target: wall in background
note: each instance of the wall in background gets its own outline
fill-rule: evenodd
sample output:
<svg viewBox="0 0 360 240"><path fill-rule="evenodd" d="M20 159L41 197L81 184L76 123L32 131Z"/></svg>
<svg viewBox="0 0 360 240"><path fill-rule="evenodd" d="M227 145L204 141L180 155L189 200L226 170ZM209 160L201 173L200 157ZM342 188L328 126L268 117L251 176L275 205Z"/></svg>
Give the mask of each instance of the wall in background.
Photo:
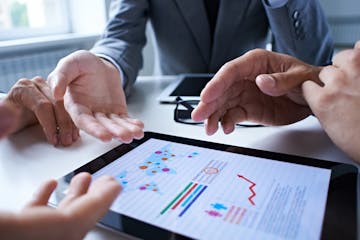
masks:
<svg viewBox="0 0 360 240"><path fill-rule="evenodd" d="M14 39L5 41L0 41L0 91L8 91L15 82L20 78L31 78L38 75L47 78L48 74L55 68L58 61L63 57L74 51L81 49L88 49L92 47L94 43L99 37L105 26L106 22L106 9L105 0L92 0L90 5L88 0L80 0L72 1L68 0L68 14L71 20L71 24L70 31L59 34L43 36L40 35L32 38L24 38L18 37Z"/></svg>
<svg viewBox="0 0 360 240"><path fill-rule="evenodd" d="M40 44L30 45L26 47L22 44L10 47L5 47L9 51L3 51L0 44L0 90L7 91L19 77L32 77L35 75L41 75L46 76L55 65L60 58L77 49L89 49L97 38L95 35L91 37L85 37L71 40L59 41L40 42ZM337 49L352 47L355 42L360 39L360 5L359 0L343 0L339 1L331 0L319 0L323 7L332 29L334 39ZM76 1L70 1L72 5L72 9L71 13L76 21L72 28L75 32L88 34L91 33L100 33L105 25L105 20L101 20L106 18L111 0L93 0L91 4L97 7L84 11L83 6L87 4L88 0L78 0ZM147 43L143 51L144 64L139 74L142 75L153 75L154 55L152 39L150 35L150 26L148 26L146 31ZM97 17L89 17L89 15L94 15L97 11Z"/></svg>
<svg viewBox="0 0 360 240"><path fill-rule="evenodd" d="M352 47L357 40L360 40L360 0L342 0L338 1L332 0L319 0L322 6L330 24L334 38L335 46L339 48Z"/></svg>
<svg viewBox="0 0 360 240"><path fill-rule="evenodd" d="M10 40L8 45L2 45L0 52L0 91L7 92L19 78L32 78L36 76L40 76L46 79L48 75L56 66L58 61L65 56L79 49L89 49L98 37L91 35L89 36L77 36L75 39L74 36L64 36L60 38L54 38L40 39L31 43L27 43L20 40L17 44L11 44Z"/></svg>

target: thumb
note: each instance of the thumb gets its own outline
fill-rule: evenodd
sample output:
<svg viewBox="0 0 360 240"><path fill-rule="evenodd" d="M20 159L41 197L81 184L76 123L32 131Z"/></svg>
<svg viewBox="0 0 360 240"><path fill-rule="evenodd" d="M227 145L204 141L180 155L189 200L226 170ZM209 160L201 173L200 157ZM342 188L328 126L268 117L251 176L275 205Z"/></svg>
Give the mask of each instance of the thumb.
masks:
<svg viewBox="0 0 360 240"><path fill-rule="evenodd" d="M53 72L49 75L48 80L48 82L55 100L62 100L65 94L67 87L68 83L67 85L66 77L63 75L59 73L55 73Z"/></svg>
<svg viewBox="0 0 360 240"><path fill-rule="evenodd" d="M286 94L290 91L297 87L300 87L303 82L308 80L312 80L316 82L319 81L318 78L319 71L317 68L313 68L310 70L301 70L282 72L283 73L264 74L258 75L255 80L257 85L263 93L272 96L280 96Z"/></svg>
<svg viewBox="0 0 360 240"><path fill-rule="evenodd" d="M55 99L57 100L61 100L65 94L67 88L71 83L73 81L79 77L80 76L80 72L77 61L77 57L78 53L76 52L60 60L55 69L49 74L48 78L48 82L53 94Z"/></svg>
<svg viewBox="0 0 360 240"><path fill-rule="evenodd" d="M50 197L50 196L55 189L57 185L57 181L55 180L49 180L42 184L42 185L34 195L33 199L25 206L27 207L31 207L42 206L46 205Z"/></svg>

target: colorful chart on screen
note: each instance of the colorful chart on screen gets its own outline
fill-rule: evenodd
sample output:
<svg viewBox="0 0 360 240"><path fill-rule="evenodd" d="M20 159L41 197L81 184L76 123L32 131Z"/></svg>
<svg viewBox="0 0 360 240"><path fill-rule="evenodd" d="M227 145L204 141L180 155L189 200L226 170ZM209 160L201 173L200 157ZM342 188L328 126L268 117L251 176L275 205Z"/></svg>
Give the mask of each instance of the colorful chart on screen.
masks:
<svg viewBox="0 0 360 240"><path fill-rule="evenodd" d="M211 239L238 239L240 235L245 239L319 239L321 235L322 224L325 210L331 170L277 161L271 161L261 158L209 149L156 139L150 139L100 170L93 174L94 179L105 174L114 176L123 187L123 191L110 208L114 211L192 238Z"/></svg>

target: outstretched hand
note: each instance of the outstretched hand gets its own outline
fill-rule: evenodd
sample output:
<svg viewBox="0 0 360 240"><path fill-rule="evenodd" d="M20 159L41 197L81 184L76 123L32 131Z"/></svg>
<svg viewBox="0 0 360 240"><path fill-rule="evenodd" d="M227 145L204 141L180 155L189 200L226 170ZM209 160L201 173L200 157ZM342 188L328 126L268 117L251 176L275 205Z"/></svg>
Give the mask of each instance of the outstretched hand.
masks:
<svg viewBox="0 0 360 240"><path fill-rule="evenodd" d="M301 85L304 81L309 80L319 82L318 76L320 69L307 64L287 55L257 49L251 51L236 59L227 63L219 70L211 81L206 85L201 94L201 100L198 106L192 113L192 118L196 121L201 121L205 120L205 126L207 134L212 135L217 131L220 120L224 133L228 134L234 130L235 124L244 121L250 121L259 123L265 125L283 125L292 123L304 119L312 112L303 99L301 91Z"/></svg>
<svg viewBox="0 0 360 240"><path fill-rule="evenodd" d="M56 187L57 183L53 180L46 182L39 190L32 201L18 214L4 214L0 215L0 235L5 239L63 239L76 240L83 239L87 232L93 228L98 220L107 212L114 200L120 192L121 188L114 178L106 176L99 178L90 185L91 179L91 175L87 173L80 173L73 178L70 184L69 190L66 196L60 203L57 209L53 209L47 206L48 201L51 194Z"/></svg>
<svg viewBox="0 0 360 240"><path fill-rule="evenodd" d="M125 96L121 83L120 74L116 68L109 62L96 56L89 52L85 51L77 51L60 60L54 71L49 75L48 79L54 95L55 99L64 99L65 106L76 126L91 135L104 141L108 141L114 138L118 139L123 142L128 143L134 139L139 139L143 137L143 123L139 120L130 118L128 114Z"/></svg>

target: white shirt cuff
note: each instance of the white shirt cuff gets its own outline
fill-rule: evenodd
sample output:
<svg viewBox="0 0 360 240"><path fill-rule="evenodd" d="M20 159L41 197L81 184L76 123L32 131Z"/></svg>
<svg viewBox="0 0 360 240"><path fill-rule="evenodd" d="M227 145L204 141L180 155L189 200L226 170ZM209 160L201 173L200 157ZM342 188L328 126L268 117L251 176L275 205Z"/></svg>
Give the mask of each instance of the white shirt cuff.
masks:
<svg viewBox="0 0 360 240"><path fill-rule="evenodd" d="M270 7L274 8L278 8L283 6L289 1L287 0L267 0L268 3Z"/></svg>
<svg viewBox="0 0 360 240"><path fill-rule="evenodd" d="M95 55L106 60L113 64L117 69L119 71L122 84L123 87L123 89L126 84L126 79L124 78L124 74L120 67L115 60L108 56L103 54L97 54Z"/></svg>

